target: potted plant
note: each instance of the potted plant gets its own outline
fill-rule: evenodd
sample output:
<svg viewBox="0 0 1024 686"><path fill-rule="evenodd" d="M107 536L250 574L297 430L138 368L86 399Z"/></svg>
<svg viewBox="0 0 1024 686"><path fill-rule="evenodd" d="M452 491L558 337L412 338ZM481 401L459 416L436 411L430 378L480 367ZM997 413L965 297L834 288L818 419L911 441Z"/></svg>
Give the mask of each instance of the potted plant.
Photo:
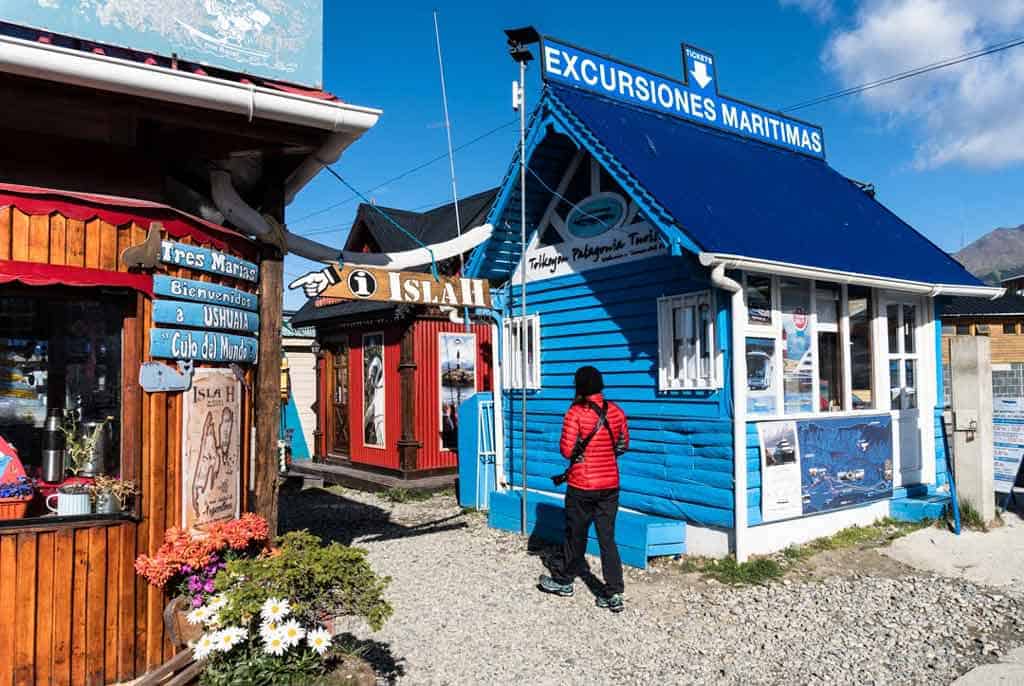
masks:
<svg viewBox="0 0 1024 686"><path fill-rule="evenodd" d="M90 494L93 502L94 512L98 514L117 514L127 510L129 499L138 494L138 488L134 481L122 479L105 475L99 475L89 487Z"/></svg>
<svg viewBox="0 0 1024 686"><path fill-rule="evenodd" d="M22 474L14 481L0 483L0 520L19 519L23 517L34 494L32 481Z"/></svg>

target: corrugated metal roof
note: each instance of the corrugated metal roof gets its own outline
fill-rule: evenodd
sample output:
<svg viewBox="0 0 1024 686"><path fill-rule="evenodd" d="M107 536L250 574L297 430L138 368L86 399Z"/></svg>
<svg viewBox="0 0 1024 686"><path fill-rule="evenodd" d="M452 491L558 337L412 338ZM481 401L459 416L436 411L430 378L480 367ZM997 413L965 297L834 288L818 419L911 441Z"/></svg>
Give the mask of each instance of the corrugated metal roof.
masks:
<svg viewBox="0 0 1024 686"><path fill-rule="evenodd" d="M987 298L957 297L951 299L943 309L941 317L985 317L1008 316L1019 317L1024 315L1024 297L1014 294L1008 294L994 300Z"/></svg>
<svg viewBox="0 0 1024 686"><path fill-rule="evenodd" d="M357 319L373 313L377 317L386 316L397 307L395 303L371 301L341 301L334 303L317 306L317 299L310 299L291 317L290 322L293 327L310 327L327 320L348 319Z"/></svg>
<svg viewBox="0 0 1024 686"><path fill-rule="evenodd" d="M454 203L449 203L425 212L414 212L396 208L389 208L361 203L353 226L362 223L383 252L398 252L417 248L421 246L395 227L380 213L386 213L426 245L443 242L456 237L458 233L455 218ZM461 224L464 230L482 224L496 197L498 189L493 188L458 200ZM354 249L347 244L345 249ZM349 232L350 239L354 232Z"/></svg>

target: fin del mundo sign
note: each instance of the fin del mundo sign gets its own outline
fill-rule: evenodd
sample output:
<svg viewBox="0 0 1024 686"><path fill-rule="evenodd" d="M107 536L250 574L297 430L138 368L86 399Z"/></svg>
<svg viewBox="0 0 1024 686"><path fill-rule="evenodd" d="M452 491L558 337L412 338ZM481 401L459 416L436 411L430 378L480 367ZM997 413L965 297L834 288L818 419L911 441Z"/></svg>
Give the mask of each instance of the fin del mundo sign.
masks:
<svg viewBox="0 0 1024 686"><path fill-rule="evenodd" d="M0 0L0 18L7 22L82 39L178 59L256 76L320 88L322 84L323 0L249 0L230 2L211 2L207 0L176 0L172 2L154 2L150 0Z"/></svg>

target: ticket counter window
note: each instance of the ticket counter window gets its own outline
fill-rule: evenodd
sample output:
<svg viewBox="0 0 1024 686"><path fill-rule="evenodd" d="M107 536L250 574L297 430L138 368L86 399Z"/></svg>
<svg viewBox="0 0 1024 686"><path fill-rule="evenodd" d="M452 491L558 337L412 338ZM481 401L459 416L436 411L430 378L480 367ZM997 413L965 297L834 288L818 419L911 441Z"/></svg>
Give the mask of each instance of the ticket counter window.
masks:
<svg viewBox="0 0 1024 686"><path fill-rule="evenodd" d="M42 463L44 432L48 411L59 410L61 416L76 423L78 431L91 436L96 427L104 424L94 447L95 459L82 470L82 476L118 473L121 406L121 370L122 327L127 305L117 293L79 289L35 288L12 292L8 289L0 299L0 434L16 449L29 476L39 476Z"/></svg>

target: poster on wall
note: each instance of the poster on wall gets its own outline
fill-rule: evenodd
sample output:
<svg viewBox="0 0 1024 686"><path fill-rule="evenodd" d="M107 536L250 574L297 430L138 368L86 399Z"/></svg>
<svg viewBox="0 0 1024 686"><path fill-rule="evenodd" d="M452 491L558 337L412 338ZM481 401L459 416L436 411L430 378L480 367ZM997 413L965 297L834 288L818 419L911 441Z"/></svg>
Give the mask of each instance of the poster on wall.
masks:
<svg viewBox="0 0 1024 686"><path fill-rule="evenodd" d="M747 385L747 412L752 415L775 415L777 410L777 395L775 351L775 341L771 339L763 339L747 338L746 343Z"/></svg>
<svg viewBox="0 0 1024 686"><path fill-rule="evenodd" d="M1009 493L1018 475L1024 453L1024 398L995 398L993 404L994 474L995 493Z"/></svg>
<svg viewBox="0 0 1024 686"><path fill-rule="evenodd" d="M212 523L237 518L240 513L241 461L241 384L230 369L195 369L191 389L184 394L183 410L182 475L182 524L187 531L201 532Z"/></svg>
<svg viewBox="0 0 1024 686"><path fill-rule="evenodd" d="M365 446L383 448L385 444L385 376L383 334L377 333L364 335L362 347L363 359L363 440Z"/></svg>
<svg viewBox="0 0 1024 686"><path fill-rule="evenodd" d="M803 420L797 422L797 435L802 465L803 514L808 514L832 510L892 497L893 487L893 450L891 416L883 415L864 418L858 417Z"/></svg>
<svg viewBox="0 0 1024 686"><path fill-rule="evenodd" d="M813 366L812 336L809 312L809 293L803 285L782 281L780 287L781 291L783 342L782 355L783 367L784 409L786 414L813 412Z"/></svg>
<svg viewBox="0 0 1024 686"><path fill-rule="evenodd" d="M476 393L476 334L454 333L439 333L439 344L441 445L443 450L458 450L458 410L461 403Z"/></svg>
<svg viewBox="0 0 1024 686"><path fill-rule="evenodd" d="M762 519L766 522L795 517L803 514L801 494L801 463L795 421L780 421L778 422L761 422L758 427L761 461Z"/></svg>

